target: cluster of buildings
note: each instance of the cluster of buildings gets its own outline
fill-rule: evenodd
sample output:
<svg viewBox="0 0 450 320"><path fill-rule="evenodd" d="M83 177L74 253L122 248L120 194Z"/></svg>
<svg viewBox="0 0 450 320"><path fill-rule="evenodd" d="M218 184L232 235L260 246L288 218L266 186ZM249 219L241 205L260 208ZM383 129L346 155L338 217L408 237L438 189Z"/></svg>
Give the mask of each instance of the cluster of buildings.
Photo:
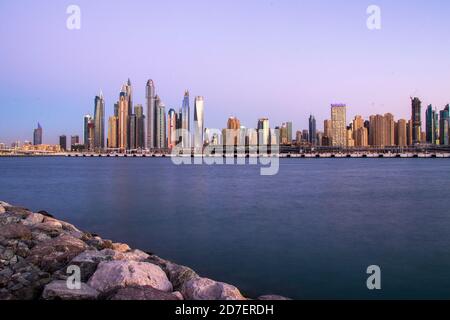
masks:
<svg viewBox="0 0 450 320"><path fill-rule="evenodd" d="M286 122L271 129L268 118L259 119L255 128L245 128L237 117L230 117L227 122L227 127L221 130L204 127L204 99L201 95L194 98L193 122L191 121L190 100L189 91L185 91L179 111L171 108L167 111L164 103L156 92L154 80L148 80L146 84L145 107L141 104L133 104L133 89L130 79L121 88L114 109L113 115L105 120L105 99L101 92L94 100L94 115L84 115L83 142L78 135L70 136L70 141L65 135L59 136L59 145L55 146L43 144L43 130L40 124L34 130L32 143L26 142L22 145L18 142L13 144L10 148L31 151L56 152L62 151L124 153L139 153L147 152L166 153L175 147L185 149L201 151L205 145L222 146L251 146L272 145L312 147L352 148L371 147L383 148L396 146L401 147L420 145L450 145L449 128L449 105L438 111L430 104L425 110L425 127L422 126L422 103L418 97L411 98L411 118L396 120L391 113L372 115L367 119L358 114L351 121L347 121L347 106L343 104L332 104L330 118L324 121L323 131L318 131L315 115L310 115L308 129L297 131L294 138L292 122ZM0 149L6 149L5 144L0 144Z"/></svg>
<svg viewBox="0 0 450 320"><path fill-rule="evenodd" d="M300 145L342 147L352 148L353 147L376 147L380 148L397 146L402 147L418 145L449 145L449 105L447 105L439 112L430 105L426 108L425 127L422 126L422 102L416 97L411 99L411 118L407 120L403 119L395 120L394 116L390 113L373 115L366 119L359 115L355 116L353 120L348 124L346 114L346 105L342 104L335 104L331 105L331 119L324 120L324 131L320 132L316 130L316 121L313 115L309 117L309 129L296 132L296 144Z"/></svg>

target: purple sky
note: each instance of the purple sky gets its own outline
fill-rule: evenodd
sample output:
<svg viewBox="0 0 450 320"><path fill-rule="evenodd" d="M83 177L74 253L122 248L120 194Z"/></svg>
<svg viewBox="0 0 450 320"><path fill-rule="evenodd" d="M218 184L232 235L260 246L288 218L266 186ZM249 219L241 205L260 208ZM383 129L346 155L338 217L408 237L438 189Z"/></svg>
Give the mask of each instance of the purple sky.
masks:
<svg viewBox="0 0 450 320"><path fill-rule="evenodd" d="M368 115L378 113L393 112L397 118L410 118L410 95L420 96L425 106L431 103L440 110L450 99L450 2L438 0L354 1L345 0L313 1L259 0L153 1L73 0L69 1L43 0L0 0L0 7L0 88L0 142L32 140L32 132L38 120L44 128L44 143L56 143L58 135L82 134L83 114L93 113L94 97L102 89L106 98L107 116L111 114L122 83L130 77L134 86L134 102L144 104L146 79L155 79L158 93L168 108L179 109L185 89L190 89L191 97L202 94L205 98L205 126L215 128L225 127L228 116L236 115L246 127L255 127L258 117L269 117L272 127L291 120L295 130L306 128L309 114L314 113L321 129L324 119L329 117L329 104L335 102L348 103L348 121L356 114ZM371 31L366 28L366 10L369 4L379 5L382 11L382 30ZM71 4L79 5L82 12L81 30L71 31L66 28L66 7Z"/></svg>

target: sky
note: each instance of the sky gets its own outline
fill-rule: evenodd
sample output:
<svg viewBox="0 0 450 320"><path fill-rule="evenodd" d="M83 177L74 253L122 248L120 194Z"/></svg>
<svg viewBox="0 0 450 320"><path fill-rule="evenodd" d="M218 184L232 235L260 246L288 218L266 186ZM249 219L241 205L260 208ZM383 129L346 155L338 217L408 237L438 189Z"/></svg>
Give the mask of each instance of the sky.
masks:
<svg viewBox="0 0 450 320"><path fill-rule="evenodd" d="M149 78L155 81L157 91L167 108L180 109L185 88L191 92L191 114L195 95L205 96L205 127L224 128L229 116L237 116L245 127L255 127L258 118L269 117L272 128L286 121L292 121L294 130L307 128L309 114L314 114L321 129L324 119L330 118L330 103L346 103L348 123L357 113L367 117L372 114L391 112L398 118L410 118L410 96L419 96L423 102L423 110L429 103L441 110L450 100L450 2L438 0L316 0L312 1L274 0L121 0L0 0L0 142L9 143L16 140L32 140L33 129L40 123L44 129L44 143L57 143L59 135L82 135L84 115L94 113L94 98L102 89L106 102L106 116L111 115L122 84L130 77L134 91L134 102L145 105L145 84ZM66 27L67 7L74 4L81 8L81 30L70 30ZM381 30L367 29L367 7L374 4L381 8Z"/></svg>

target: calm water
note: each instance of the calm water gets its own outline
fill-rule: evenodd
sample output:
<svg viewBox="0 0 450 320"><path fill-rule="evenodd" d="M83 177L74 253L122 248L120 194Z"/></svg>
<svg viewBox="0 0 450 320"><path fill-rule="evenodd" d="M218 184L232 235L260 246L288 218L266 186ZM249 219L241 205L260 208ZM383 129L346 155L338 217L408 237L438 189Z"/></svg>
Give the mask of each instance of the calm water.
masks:
<svg viewBox="0 0 450 320"><path fill-rule="evenodd" d="M283 159L278 175L262 177L257 166L174 166L169 159L63 158L0 158L0 199L36 210L44 209L87 230L117 241L122 241L193 268L202 275L237 285L243 292L252 296L265 293L277 293L296 298L450 298L450 161L443 159ZM382 290L377 292L367 291L365 269L373 263L382 268Z"/></svg>

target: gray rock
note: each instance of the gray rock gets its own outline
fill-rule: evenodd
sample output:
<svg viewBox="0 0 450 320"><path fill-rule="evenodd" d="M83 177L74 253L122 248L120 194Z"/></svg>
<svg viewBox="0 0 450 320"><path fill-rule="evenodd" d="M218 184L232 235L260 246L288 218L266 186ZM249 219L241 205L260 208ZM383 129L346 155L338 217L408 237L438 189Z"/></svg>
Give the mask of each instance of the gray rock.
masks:
<svg viewBox="0 0 450 320"><path fill-rule="evenodd" d="M130 286L134 285L139 286L151 286L156 289L167 292L172 292L172 285L168 280L166 275L161 268L151 263L131 261L117 260L118 261L101 262L93 276L89 279L88 284L97 290L104 293L122 287Z"/></svg>
<svg viewBox="0 0 450 320"><path fill-rule="evenodd" d="M202 278L198 277L190 280L183 285L181 293L186 300L246 300L237 288L231 285L219 282L206 278Z"/></svg>
<svg viewBox="0 0 450 320"><path fill-rule="evenodd" d="M31 212L26 208L20 207L10 206L5 208L7 213L13 214L22 218L23 219L27 218Z"/></svg>
<svg viewBox="0 0 450 320"><path fill-rule="evenodd" d="M156 289L150 286L128 286L130 287L119 288L107 294L106 300L161 300L181 300L177 295L159 290Z"/></svg>
<svg viewBox="0 0 450 320"><path fill-rule="evenodd" d="M99 294L96 290L90 287L86 283L81 283L81 289L69 289L66 281L62 280L57 280L52 282L45 286L42 296L43 299L48 300L96 300Z"/></svg>
<svg viewBox="0 0 450 320"><path fill-rule="evenodd" d="M96 270L99 263L101 262L108 261L117 260L117 257L120 253L110 249L105 249L100 251L94 250L87 250L81 253L73 259L70 263L70 265L76 265L80 267L81 273L82 281L85 282L93 275Z"/></svg>
<svg viewBox="0 0 450 320"><path fill-rule="evenodd" d="M146 260L157 265L161 267L166 273L171 283L173 284L174 290L180 290L186 282L192 279L199 277L197 273L190 268L185 266L175 264L169 261L164 260L157 256L153 255Z"/></svg>
<svg viewBox="0 0 450 320"><path fill-rule="evenodd" d="M87 249L87 245L82 241L66 234L64 234L45 242L41 242L31 249L30 255L27 258L28 261L40 267L43 271L53 272L59 270L75 257Z"/></svg>
<svg viewBox="0 0 450 320"><path fill-rule="evenodd" d="M30 213L30 214L23 222L23 224L31 226L37 224L42 223L44 219L44 216L40 214L36 213Z"/></svg>
<svg viewBox="0 0 450 320"><path fill-rule="evenodd" d="M7 239L14 239L31 240L31 231L27 226L17 223L9 223L11 224L0 225L0 237L3 237Z"/></svg>

